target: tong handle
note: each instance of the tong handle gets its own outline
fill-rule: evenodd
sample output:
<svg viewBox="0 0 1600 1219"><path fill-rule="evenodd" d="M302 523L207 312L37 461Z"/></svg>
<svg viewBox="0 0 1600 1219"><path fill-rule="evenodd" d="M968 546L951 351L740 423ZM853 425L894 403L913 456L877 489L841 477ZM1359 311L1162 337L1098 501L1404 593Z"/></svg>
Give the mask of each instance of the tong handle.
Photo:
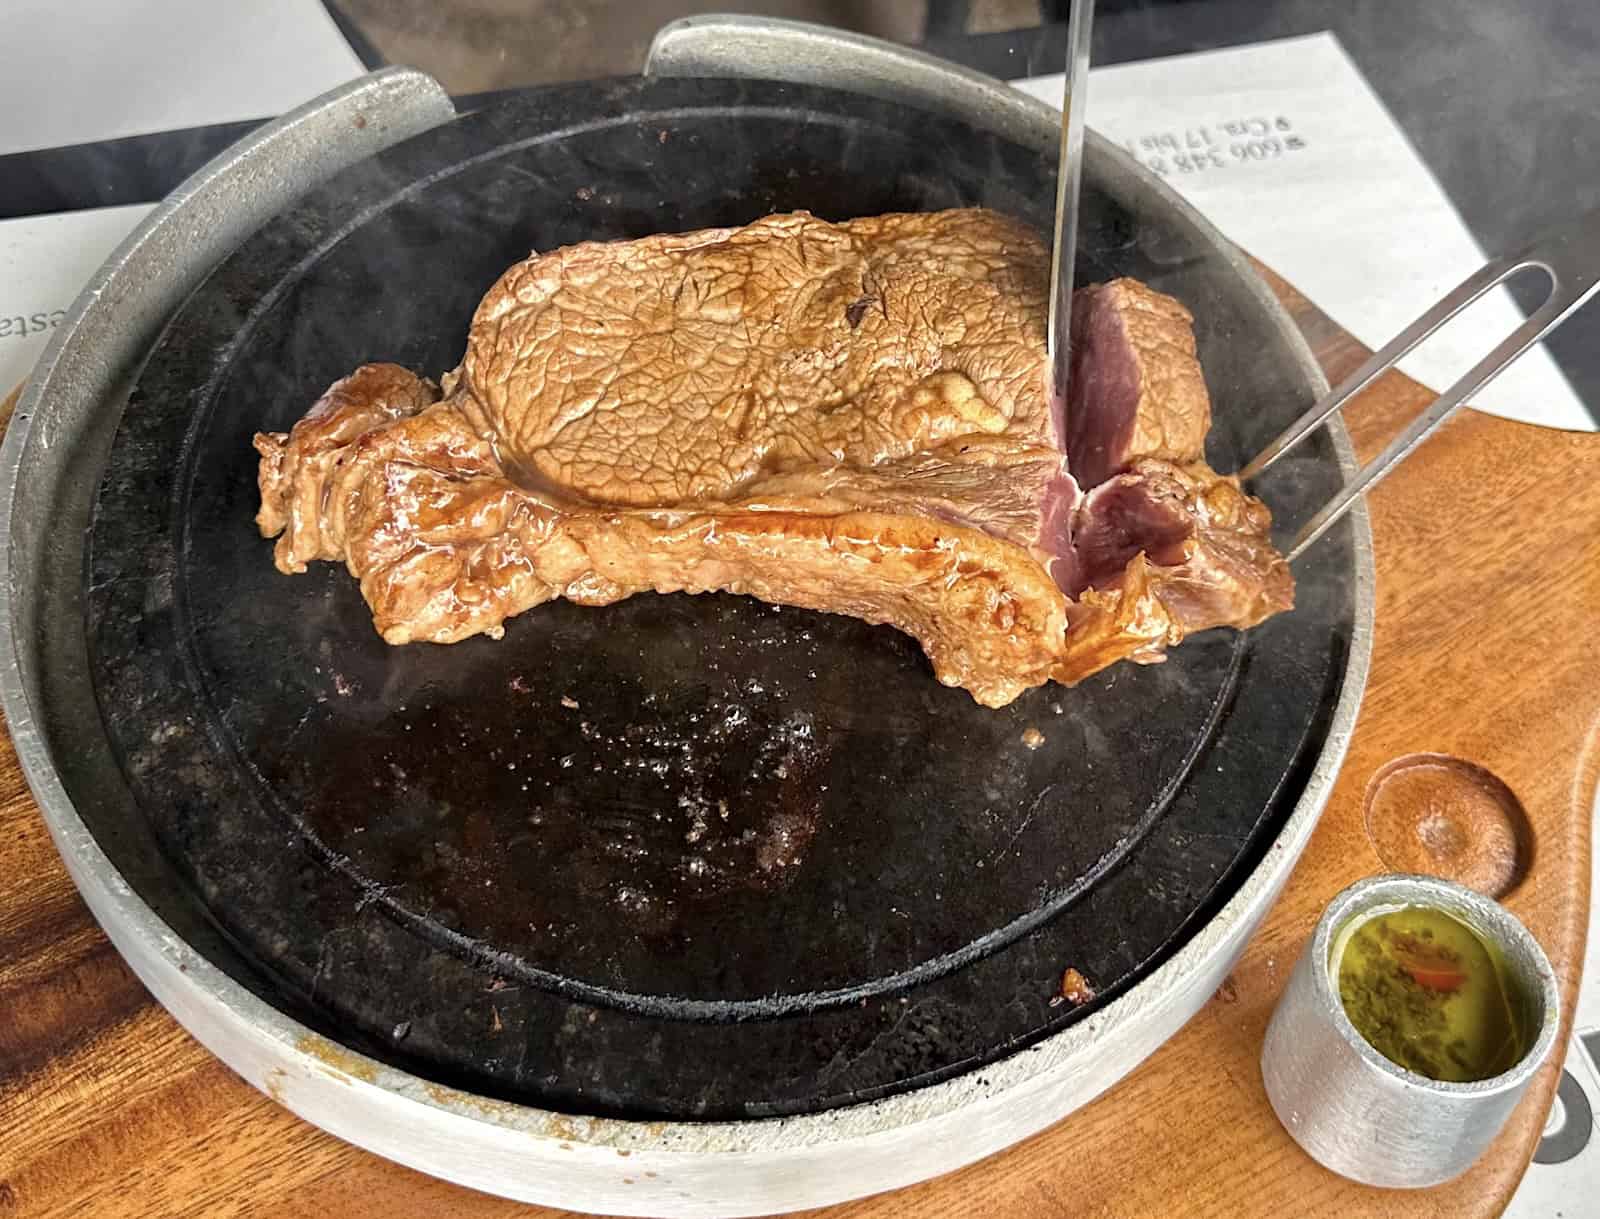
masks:
<svg viewBox="0 0 1600 1219"><path fill-rule="evenodd" d="M1567 226L1550 231L1519 252L1493 260L1453 290L1315 404L1238 473L1242 481L1261 473L1462 310L1519 272L1532 267L1544 271L1550 284L1544 302L1493 350L1433 402L1386 449L1368 464L1306 523L1286 555L1292 562L1343 516L1354 503L1400 463L1461 406L1532 345L1552 331L1600 289L1600 209L1594 209Z"/></svg>

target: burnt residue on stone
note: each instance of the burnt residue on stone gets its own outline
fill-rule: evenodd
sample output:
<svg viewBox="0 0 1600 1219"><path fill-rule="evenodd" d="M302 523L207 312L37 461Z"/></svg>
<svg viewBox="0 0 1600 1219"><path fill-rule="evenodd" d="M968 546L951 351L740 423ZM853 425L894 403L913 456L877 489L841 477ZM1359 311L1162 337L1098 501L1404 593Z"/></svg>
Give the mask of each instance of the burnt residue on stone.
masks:
<svg viewBox="0 0 1600 1219"><path fill-rule="evenodd" d="M729 596L641 596L601 610L554 603L513 619L503 640L389 648L375 635L354 583L332 564L284 578L255 530L254 430L287 427L334 378L366 359L391 359L432 375L452 366L472 308L502 269L535 247L725 224L800 206L829 217L983 204L1047 227L1054 190L1050 160L954 125L852 95L756 82L621 81L537 91L420 136L338 176L246 242L180 310L138 381L99 491L85 576L90 672L123 774L172 870L164 901L187 901L252 963L250 985L332 1036L447 1084L560 1110L656 1117L735 1117L814 1111L920 1085L991 1060L1097 1010L1143 977L1205 922L1293 805L1322 741L1351 626L1347 533L1335 532L1300 574L1299 607L1249 635L1199 636L1158 667L1123 666L1070 690L1046 687L992 712L934 681L913 642L889 629ZM1202 362L1220 387L1213 462L1226 470L1303 408L1281 340L1199 254L1152 263L1141 254L1147 219L1091 179L1080 278L1131 273L1180 298L1195 312ZM1330 444L1320 436L1274 475L1269 497L1288 528L1338 484ZM1092 1002L1050 1008L1066 960L1096 983ZM1037 750L1018 744L1030 726L1045 727Z"/></svg>

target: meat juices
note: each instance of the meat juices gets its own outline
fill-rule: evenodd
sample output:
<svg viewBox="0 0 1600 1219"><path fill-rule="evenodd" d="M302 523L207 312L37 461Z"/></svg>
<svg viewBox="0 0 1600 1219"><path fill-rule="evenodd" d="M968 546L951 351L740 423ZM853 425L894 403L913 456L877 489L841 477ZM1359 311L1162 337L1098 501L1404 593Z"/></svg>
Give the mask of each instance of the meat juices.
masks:
<svg viewBox="0 0 1600 1219"><path fill-rule="evenodd" d="M478 305L461 365L436 386L393 364L368 364L332 386L290 433L258 434L261 530L286 574L316 559L345 561L389 644L501 635L505 619L555 597L601 606L640 592L727 591L894 625L920 641L939 679L996 708L1050 679L1070 684L1122 658L1150 663L1191 632L1219 625L1249 627L1292 604L1292 576L1270 542L1268 509L1202 460L1211 412L1186 309L1131 279L1081 289L1074 298L1072 399L1054 413L1045 398L1047 253L1031 230L992 211L968 209L827 223L804 212L771 216L744 227L566 247L512 266Z"/></svg>

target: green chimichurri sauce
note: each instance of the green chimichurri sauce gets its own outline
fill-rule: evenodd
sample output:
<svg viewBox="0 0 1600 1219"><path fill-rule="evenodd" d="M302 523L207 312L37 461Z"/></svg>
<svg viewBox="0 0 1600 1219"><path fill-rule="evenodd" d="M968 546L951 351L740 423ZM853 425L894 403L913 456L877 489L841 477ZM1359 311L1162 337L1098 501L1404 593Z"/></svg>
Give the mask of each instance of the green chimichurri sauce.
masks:
<svg viewBox="0 0 1600 1219"><path fill-rule="evenodd" d="M1435 1080L1461 1082L1486 1079L1512 1068L1528 1050L1527 1003L1517 990L1499 951L1456 917L1429 907L1410 906L1355 918L1338 935L1330 962L1343 1006L1353 1025L1374 1048L1394 1063Z"/></svg>

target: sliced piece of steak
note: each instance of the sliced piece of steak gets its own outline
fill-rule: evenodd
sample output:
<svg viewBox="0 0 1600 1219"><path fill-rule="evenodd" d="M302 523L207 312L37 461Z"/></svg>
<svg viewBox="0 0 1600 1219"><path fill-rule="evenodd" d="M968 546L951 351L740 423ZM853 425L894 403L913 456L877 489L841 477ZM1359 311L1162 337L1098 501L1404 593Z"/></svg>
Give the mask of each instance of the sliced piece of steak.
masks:
<svg viewBox="0 0 1600 1219"><path fill-rule="evenodd" d="M480 632L498 635L506 618L556 596L599 606L642 591L730 591L895 625L920 640L940 679L995 707L1050 679L1073 681L1124 656L1148 662L1190 632L1216 625L1248 626L1291 603L1288 568L1269 545L1267 510L1200 460L1210 411L1182 306L1130 280L1083 290L1076 303L1079 385L1064 419L1052 417L1043 392L1046 254L1033 232L990 211L962 210L827 223L803 213L769 217L746 227L569 247L513 266L479 304L462 365L435 388L394 365L368 365L335 385L291 432L259 435L262 534L278 537L276 565L291 573L315 558L346 561L388 642L452 642ZM1079 435L1091 455L1086 475L1062 439Z"/></svg>
<svg viewBox="0 0 1600 1219"><path fill-rule="evenodd" d="M1065 441L1075 479L1085 491L1144 457L1184 463L1202 460L1204 443L1211 422L1209 398L1197 356L1191 315L1180 303L1131 279L1085 287L1074 294L1071 331L1073 340Z"/></svg>

